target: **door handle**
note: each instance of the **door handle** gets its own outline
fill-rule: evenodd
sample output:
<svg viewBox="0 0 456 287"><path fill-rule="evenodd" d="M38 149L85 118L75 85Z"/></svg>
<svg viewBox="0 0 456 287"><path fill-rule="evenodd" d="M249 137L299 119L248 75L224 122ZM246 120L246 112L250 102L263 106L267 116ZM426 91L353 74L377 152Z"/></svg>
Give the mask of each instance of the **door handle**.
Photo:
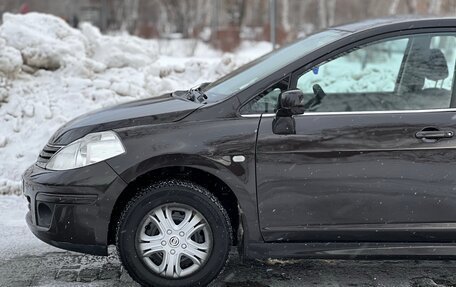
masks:
<svg viewBox="0 0 456 287"><path fill-rule="evenodd" d="M447 131L434 130L430 131L420 131L415 134L416 138L421 139L435 139L448 138L452 138L454 134L454 132L452 131Z"/></svg>

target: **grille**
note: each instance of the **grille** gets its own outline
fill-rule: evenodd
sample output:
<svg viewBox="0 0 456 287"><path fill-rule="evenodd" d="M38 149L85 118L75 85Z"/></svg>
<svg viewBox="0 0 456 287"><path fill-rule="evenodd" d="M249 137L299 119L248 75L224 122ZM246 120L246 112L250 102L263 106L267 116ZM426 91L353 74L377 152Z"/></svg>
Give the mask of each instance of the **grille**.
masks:
<svg viewBox="0 0 456 287"><path fill-rule="evenodd" d="M36 164L39 166L44 168L47 163L48 163L50 159L62 146L58 145L55 145L47 144L40 153L37 160Z"/></svg>

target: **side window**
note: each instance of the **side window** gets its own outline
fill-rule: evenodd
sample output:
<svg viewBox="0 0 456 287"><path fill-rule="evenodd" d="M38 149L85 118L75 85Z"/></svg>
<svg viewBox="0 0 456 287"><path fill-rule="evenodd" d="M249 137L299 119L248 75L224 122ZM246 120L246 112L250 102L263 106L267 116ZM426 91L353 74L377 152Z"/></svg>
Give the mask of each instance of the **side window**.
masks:
<svg viewBox="0 0 456 287"><path fill-rule="evenodd" d="M278 99L279 96L282 92L287 90L289 85L289 76L288 76L282 80L278 83L272 86L261 93L251 100L244 106L242 107L240 112L245 115L248 114L274 113L277 107Z"/></svg>
<svg viewBox="0 0 456 287"><path fill-rule="evenodd" d="M319 84L324 91L329 94L346 93L358 93L393 92L407 46L409 39L398 39L372 44L355 50L338 57L319 66L313 68L311 72L306 73L298 79L297 87L305 93L311 93L314 84Z"/></svg>
<svg viewBox="0 0 456 287"><path fill-rule="evenodd" d="M449 34L432 35L427 34L408 37L396 38L367 45L343 54L316 67L298 77L297 87L305 93L305 101L309 101L315 97L314 92L318 91L321 98L317 104L309 108L306 112L381 111L450 108L451 93L455 63L454 47L455 43L455 35Z"/></svg>

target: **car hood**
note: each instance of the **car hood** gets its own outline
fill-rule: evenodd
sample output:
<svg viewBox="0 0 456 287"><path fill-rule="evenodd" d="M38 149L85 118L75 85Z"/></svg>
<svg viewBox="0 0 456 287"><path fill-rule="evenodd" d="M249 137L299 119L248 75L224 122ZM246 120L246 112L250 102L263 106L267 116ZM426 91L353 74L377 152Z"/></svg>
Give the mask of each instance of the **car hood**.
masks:
<svg viewBox="0 0 456 287"><path fill-rule="evenodd" d="M170 93L160 96L126 103L107 108L96 110L78 117L69 122L60 128L52 137L49 141L50 144L59 145L66 145L84 136L89 133L103 131L132 126L164 123L177 121L185 117L203 105L201 104L174 97Z"/></svg>

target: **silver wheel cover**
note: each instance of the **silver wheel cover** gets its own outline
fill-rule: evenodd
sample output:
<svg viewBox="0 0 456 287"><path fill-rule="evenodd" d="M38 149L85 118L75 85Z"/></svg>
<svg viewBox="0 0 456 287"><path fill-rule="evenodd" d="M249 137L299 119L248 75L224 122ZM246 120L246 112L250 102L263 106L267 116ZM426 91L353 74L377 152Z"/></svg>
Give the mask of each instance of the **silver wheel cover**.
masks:
<svg viewBox="0 0 456 287"><path fill-rule="evenodd" d="M136 235L136 249L138 254L147 267L155 273L163 277L170 278L181 278L192 274L201 268L208 258L212 249L212 232L208 223L204 216L195 209L187 205L181 204L173 203L159 206L146 215L142 221Z"/></svg>

